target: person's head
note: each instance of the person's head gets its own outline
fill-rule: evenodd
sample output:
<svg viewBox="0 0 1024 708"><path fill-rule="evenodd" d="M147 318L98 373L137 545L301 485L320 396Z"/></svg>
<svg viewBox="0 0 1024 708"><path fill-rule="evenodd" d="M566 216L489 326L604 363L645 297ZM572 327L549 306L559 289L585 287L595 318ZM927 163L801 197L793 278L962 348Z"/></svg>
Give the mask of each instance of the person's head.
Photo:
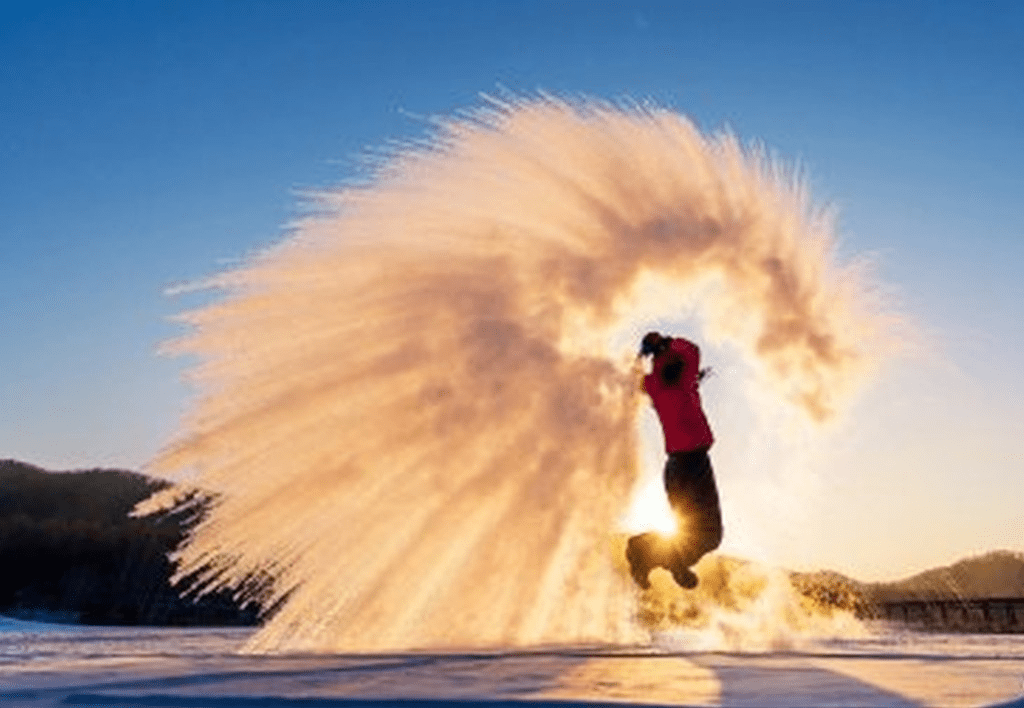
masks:
<svg viewBox="0 0 1024 708"><path fill-rule="evenodd" d="M641 344L640 356L645 356L649 355L656 356L667 350L671 342L671 337L666 337L657 332L650 332L643 337Z"/></svg>

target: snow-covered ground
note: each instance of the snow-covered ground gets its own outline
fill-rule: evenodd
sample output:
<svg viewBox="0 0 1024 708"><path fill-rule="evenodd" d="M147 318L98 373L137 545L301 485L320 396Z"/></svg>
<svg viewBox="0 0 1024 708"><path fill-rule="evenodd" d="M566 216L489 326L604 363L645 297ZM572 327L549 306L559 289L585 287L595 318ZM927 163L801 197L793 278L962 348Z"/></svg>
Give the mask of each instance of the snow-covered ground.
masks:
<svg viewBox="0 0 1024 708"><path fill-rule="evenodd" d="M797 651L766 653L695 652L674 650L669 642L633 649L560 648L534 651L330 655L248 656L236 653L251 630L227 629L105 628L57 625L0 619L0 706L159 706L194 707L303 706L325 708L389 707L410 702L424 707L457 701L461 706L502 706L525 701L536 707L602 703L733 706L1024 706L1024 636L881 633L874 638L820 642Z"/></svg>

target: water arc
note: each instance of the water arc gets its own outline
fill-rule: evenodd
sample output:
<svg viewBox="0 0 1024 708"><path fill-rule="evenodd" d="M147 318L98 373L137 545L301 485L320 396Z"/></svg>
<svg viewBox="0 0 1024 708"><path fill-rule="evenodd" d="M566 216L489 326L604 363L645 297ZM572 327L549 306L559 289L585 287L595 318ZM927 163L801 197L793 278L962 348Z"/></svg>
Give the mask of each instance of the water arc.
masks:
<svg viewBox="0 0 1024 708"><path fill-rule="evenodd" d="M641 401L630 352L609 348L606 333L644 327L636 287L649 276L669 285L659 310L695 296L709 334L731 341L779 394L816 420L827 419L871 359L869 341L879 327L858 265L838 263L829 214L812 207L799 178L729 134L704 135L684 116L663 108L544 97L496 102L440 123L429 142L396 150L364 185L327 190L315 197L315 209L281 244L211 282L225 292L220 300L184 317L191 330L170 348L202 359L193 374L201 392L193 410L151 469L214 494L217 501L176 555L178 574L202 588L237 587L243 596L282 606L251 642L251 651L344 651L636 641L631 587L611 562L608 541L636 476L636 415ZM142 512L177 503L172 492L144 502Z"/></svg>

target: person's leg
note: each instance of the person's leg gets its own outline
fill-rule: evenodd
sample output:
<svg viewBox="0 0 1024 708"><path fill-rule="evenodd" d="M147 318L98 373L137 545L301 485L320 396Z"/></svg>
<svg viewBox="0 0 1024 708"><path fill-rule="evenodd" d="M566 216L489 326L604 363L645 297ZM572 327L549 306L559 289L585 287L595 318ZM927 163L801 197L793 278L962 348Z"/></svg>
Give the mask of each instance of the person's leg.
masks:
<svg viewBox="0 0 1024 708"><path fill-rule="evenodd" d="M671 454L665 470L665 484L670 504L678 519L679 529L675 545L675 558L673 564L673 574L687 578L687 584L694 582L683 570L693 565L704 555L720 545L723 533L719 500L713 472L706 450Z"/></svg>

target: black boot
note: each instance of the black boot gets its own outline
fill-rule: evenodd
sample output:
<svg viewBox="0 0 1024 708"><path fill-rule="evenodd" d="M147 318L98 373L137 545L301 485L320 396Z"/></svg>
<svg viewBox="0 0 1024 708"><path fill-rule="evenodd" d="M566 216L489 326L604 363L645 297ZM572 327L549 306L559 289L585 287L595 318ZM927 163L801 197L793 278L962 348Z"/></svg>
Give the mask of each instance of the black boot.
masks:
<svg viewBox="0 0 1024 708"><path fill-rule="evenodd" d="M698 585L699 580L695 573L689 568L684 566L678 566L671 569L671 573L674 579L679 586L685 589L693 589Z"/></svg>
<svg viewBox="0 0 1024 708"><path fill-rule="evenodd" d="M653 567L650 550L650 534L642 534L630 538L627 544L626 557L630 564L632 578L640 588L645 590L650 588L649 574Z"/></svg>

